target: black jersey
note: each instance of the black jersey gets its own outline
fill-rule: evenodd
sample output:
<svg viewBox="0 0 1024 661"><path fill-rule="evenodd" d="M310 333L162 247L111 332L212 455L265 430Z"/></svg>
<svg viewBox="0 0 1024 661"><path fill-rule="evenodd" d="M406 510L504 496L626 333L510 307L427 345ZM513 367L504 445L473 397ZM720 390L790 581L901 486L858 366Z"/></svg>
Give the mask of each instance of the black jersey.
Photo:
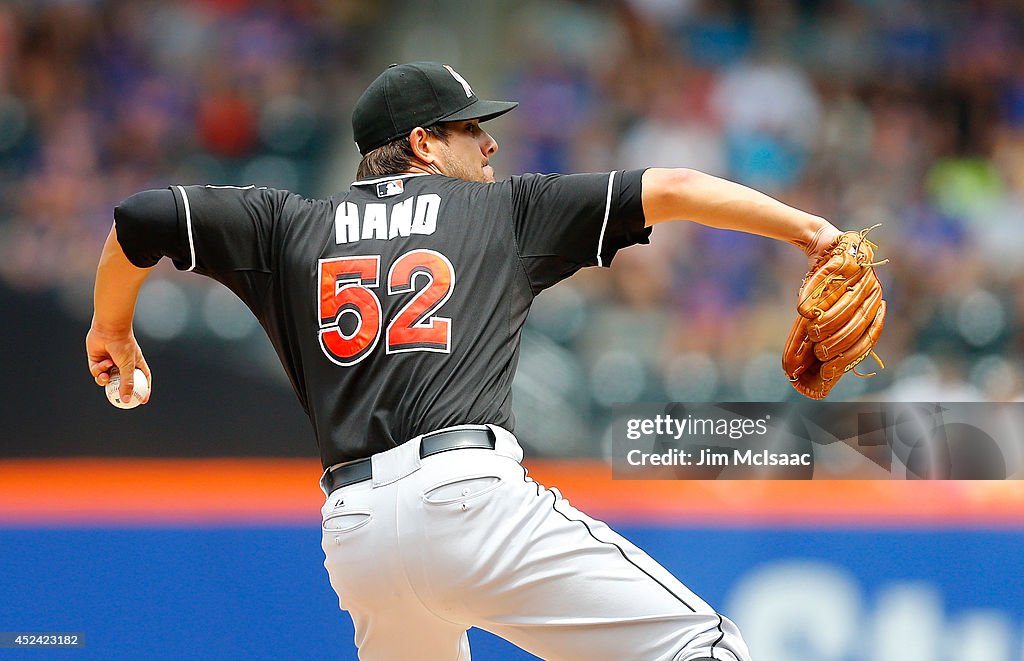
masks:
<svg viewBox="0 0 1024 661"><path fill-rule="evenodd" d="M619 248L649 241L641 204L641 170L599 174L517 176L495 184L469 182L438 175L406 175L355 182L348 191L326 200L309 200L285 191L257 187L171 186L177 210L175 220L152 227L118 228L118 239L131 262L147 267L163 256L171 257L176 267L210 276L233 290L254 313L272 341L296 393L313 424L324 466L370 456L426 432L459 424L494 424L512 430L511 386L518 358L520 336L533 296L585 266L608 265Z"/></svg>

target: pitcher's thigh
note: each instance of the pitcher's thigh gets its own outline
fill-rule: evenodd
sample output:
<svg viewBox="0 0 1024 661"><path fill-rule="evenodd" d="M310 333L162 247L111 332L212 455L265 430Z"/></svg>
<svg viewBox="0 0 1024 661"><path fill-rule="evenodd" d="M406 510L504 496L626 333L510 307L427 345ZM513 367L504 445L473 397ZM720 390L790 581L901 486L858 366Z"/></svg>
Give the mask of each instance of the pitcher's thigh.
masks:
<svg viewBox="0 0 1024 661"><path fill-rule="evenodd" d="M359 656L363 661L392 661L398 659L422 659L426 661L469 661L470 657L466 625L454 623L437 616L424 605L408 580L394 530L393 503L384 489L371 490L368 486L335 492L323 508L322 541L326 568L342 609L348 611L353 621Z"/></svg>
<svg viewBox="0 0 1024 661"><path fill-rule="evenodd" d="M515 566L508 566L506 580L492 583L478 604L478 618L474 623L546 659L589 660L687 661L704 657L729 661L748 661L748 652L734 624L713 609L644 552L604 524L575 509L555 491L527 481L522 487L534 492L523 498L517 527L520 532L509 539L506 553L518 556Z"/></svg>
<svg viewBox="0 0 1024 661"><path fill-rule="evenodd" d="M365 612L355 609L351 613L355 629L355 642L358 648L358 656L361 661L393 661L411 659L427 661L470 661L471 655L466 627L441 620L424 611L414 612L400 610Z"/></svg>

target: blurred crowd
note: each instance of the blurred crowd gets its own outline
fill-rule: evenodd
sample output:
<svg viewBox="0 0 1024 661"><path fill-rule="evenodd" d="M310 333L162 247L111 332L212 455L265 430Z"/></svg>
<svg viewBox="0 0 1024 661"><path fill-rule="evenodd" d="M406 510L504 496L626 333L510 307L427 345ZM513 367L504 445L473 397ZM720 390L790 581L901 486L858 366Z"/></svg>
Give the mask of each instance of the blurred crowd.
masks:
<svg viewBox="0 0 1024 661"><path fill-rule="evenodd" d="M632 0L616 3L540 3L548 11L519 35L515 52L525 54L508 76L508 95L521 101L510 146L519 170L565 171L684 165L742 182L851 230L884 224L869 235L890 263L877 269L889 301L886 329L878 352L888 367L871 380L847 376L831 397L923 401L1017 400L1024 394L1020 360L1024 342L1024 34L1024 10L1019 3L982 0L963 2L840 0L702 2L697 0ZM553 341L545 360L577 376L556 383L569 390L584 381L602 407L638 401L770 401L797 398L779 368L779 351L794 316L796 290L807 264L791 246L685 222L655 227L651 246L622 251L610 273L577 277L539 300L531 320ZM551 392L573 402L576 393Z"/></svg>
<svg viewBox="0 0 1024 661"><path fill-rule="evenodd" d="M890 304L880 352L888 367L872 379L845 378L833 396L929 401L1014 400L1024 395L1020 359L1024 344L1024 46L1024 8L1008 0L939 1L915 0L642 0L494 2L490 2L502 38L488 54L462 53L467 68L488 69L491 77L467 74L481 93L521 101L520 109L493 125L503 152L494 161L500 176L527 171L592 171L651 166L691 167L739 181L852 230L884 223L870 235L891 263L878 269ZM138 190L179 182L261 184L322 196L348 185L355 156L346 128L353 99L391 56L376 36L400 19L401 2L205 0L169 3L86 1L0 4L0 281L19 290L60 293L71 309L86 313L97 252L109 228L113 203ZM539 296L529 323L515 396L525 434L555 439L554 450L577 451L593 441L594 427L615 405L641 401L774 401L795 397L778 364L806 261L792 246L681 222L656 227L651 245L622 251L610 271L591 269ZM163 268L139 309L139 331L156 341L195 332L223 342L255 342L258 330L225 290ZM448 39L474 29L452 1L431 9Z"/></svg>
<svg viewBox="0 0 1024 661"><path fill-rule="evenodd" d="M4 2L0 8L0 277L13 287L42 291L55 287L88 288L100 246L111 225L113 204L135 192L176 182L229 182L248 181L317 194L316 178L330 163L336 130L336 108L348 105L350 90L362 82L363 26L375 19L377 9L358 2L305 2L269 3L228 0L181 2L82 1L58 2Z"/></svg>

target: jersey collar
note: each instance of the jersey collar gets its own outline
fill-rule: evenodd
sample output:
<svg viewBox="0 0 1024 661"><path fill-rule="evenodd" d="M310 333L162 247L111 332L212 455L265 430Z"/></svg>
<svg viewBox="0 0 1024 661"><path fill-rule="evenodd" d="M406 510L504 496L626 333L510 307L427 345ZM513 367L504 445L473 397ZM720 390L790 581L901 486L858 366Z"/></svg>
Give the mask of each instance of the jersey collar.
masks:
<svg viewBox="0 0 1024 661"><path fill-rule="evenodd" d="M391 180L408 178L411 177L428 176L432 173L405 173L367 180L361 180L352 182L351 186L369 185Z"/></svg>

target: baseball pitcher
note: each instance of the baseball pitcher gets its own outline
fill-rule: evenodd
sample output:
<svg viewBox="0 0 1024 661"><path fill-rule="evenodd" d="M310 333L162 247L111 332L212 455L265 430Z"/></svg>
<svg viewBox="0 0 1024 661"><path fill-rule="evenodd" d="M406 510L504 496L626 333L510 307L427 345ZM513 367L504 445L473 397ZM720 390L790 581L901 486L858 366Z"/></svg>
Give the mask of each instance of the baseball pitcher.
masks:
<svg viewBox="0 0 1024 661"><path fill-rule="evenodd" d="M468 661L468 627L486 629L545 659L636 661L749 661L750 655L737 627L637 547L526 474L511 415L511 385L518 360L521 333L534 296L586 266L610 266L619 249L648 242L653 224L680 218L793 243L813 261L833 248L841 233L828 222L735 183L683 168L583 174L528 174L497 182L490 163L499 146L480 124L514 109L515 103L483 100L455 69L437 62L392 65L370 84L353 108L352 127L362 160L354 183L327 199L306 199L291 192L251 186L175 185L134 195L120 203L97 270L94 319L86 341L91 376L104 386L118 367L123 398L131 396L134 367L153 378L132 331L133 304L148 272L162 258L223 283L243 300L267 332L314 430L322 461L324 563L341 608L351 613L360 659Z"/></svg>

